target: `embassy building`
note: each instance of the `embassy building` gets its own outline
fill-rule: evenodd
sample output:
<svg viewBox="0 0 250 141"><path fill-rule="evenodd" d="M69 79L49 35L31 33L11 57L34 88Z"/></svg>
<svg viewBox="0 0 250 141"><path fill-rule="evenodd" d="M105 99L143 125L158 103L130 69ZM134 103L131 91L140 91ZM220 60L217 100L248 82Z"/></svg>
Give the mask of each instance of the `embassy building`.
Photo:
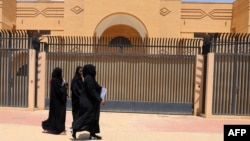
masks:
<svg viewBox="0 0 250 141"><path fill-rule="evenodd" d="M89 63L94 64L97 70L97 80L101 85L106 87L108 92L105 98L108 104L101 108L106 111L181 114L189 114L207 117L220 116L231 116L243 117L250 116L250 62L250 19L249 0L236 0L231 3L207 2L184 2L180 0L0 0L0 95L0 108L48 109L49 99L49 82L52 70L56 67L62 67L65 80L70 83L74 75L77 66ZM67 108L71 108L70 101Z"/></svg>
<svg viewBox="0 0 250 141"><path fill-rule="evenodd" d="M119 36L128 37L179 37L194 37L194 33L212 33L216 32L231 33L249 33L249 0L237 0L232 3L184 2L180 0L135 0L131 1L125 0L110 0L106 1L92 0L0 0L0 29L33 30L43 31L45 33L50 35L83 36L93 36L100 37L104 36L113 37Z"/></svg>

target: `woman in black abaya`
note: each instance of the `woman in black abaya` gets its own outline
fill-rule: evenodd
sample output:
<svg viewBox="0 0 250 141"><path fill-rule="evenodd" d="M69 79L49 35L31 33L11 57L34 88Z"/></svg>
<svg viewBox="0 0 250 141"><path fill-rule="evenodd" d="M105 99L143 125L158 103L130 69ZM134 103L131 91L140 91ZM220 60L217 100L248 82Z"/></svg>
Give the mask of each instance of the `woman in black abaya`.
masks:
<svg viewBox="0 0 250 141"><path fill-rule="evenodd" d="M83 86L83 92L80 96L80 108L79 113L72 125L72 136L75 140L76 136L76 132L82 131L86 131L90 132L89 140L90 139L101 139L101 137L97 135L96 134L96 133L100 133L99 123L100 111L100 104L104 105L105 104L104 100L101 99L100 95L102 87L99 85L95 79L96 74L96 70L94 65L90 64L83 66L83 75L84 79Z"/></svg>
<svg viewBox="0 0 250 141"><path fill-rule="evenodd" d="M44 121L42 121L42 127L46 133L59 134L65 134L65 126L66 112L67 92L66 87L63 80L62 73L62 69L60 68L55 68L52 73L52 78L50 81L50 97L49 114L48 119Z"/></svg>
<svg viewBox="0 0 250 141"><path fill-rule="evenodd" d="M71 88L70 86L71 92L72 107L72 111L73 121L75 120L78 114L79 108L80 108L79 99L80 95L83 91L83 71L81 66L78 66L76 69L75 75L72 80L71 83Z"/></svg>

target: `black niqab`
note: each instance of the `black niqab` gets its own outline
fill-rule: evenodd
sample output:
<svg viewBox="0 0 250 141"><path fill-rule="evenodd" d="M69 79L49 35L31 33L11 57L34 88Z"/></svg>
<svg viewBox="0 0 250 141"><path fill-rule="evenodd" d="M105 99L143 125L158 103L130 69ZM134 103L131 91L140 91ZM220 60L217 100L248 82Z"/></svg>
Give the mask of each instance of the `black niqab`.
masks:
<svg viewBox="0 0 250 141"><path fill-rule="evenodd" d="M94 79L96 75L96 70L95 66L91 64L88 64L84 66L83 69L83 77L86 77L88 75L92 76Z"/></svg>
<svg viewBox="0 0 250 141"><path fill-rule="evenodd" d="M53 70L52 75L52 79L50 80L53 80L57 83L61 85L63 84L62 70L61 68L57 67Z"/></svg>

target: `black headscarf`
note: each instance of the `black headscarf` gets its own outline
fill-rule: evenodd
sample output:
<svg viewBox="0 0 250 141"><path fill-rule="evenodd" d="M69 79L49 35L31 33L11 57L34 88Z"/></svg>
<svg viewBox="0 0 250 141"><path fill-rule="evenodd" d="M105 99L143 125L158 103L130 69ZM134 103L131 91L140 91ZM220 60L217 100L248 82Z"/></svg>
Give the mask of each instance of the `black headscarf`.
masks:
<svg viewBox="0 0 250 141"><path fill-rule="evenodd" d="M82 67L81 66L77 66L75 73L74 78L81 76L79 73L79 71Z"/></svg>
<svg viewBox="0 0 250 141"><path fill-rule="evenodd" d="M95 66L91 64L88 64L84 66L83 69L83 77L87 76L88 75L92 76L94 79L96 75L96 67Z"/></svg>
<svg viewBox="0 0 250 141"><path fill-rule="evenodd" d="M81 74L79 74L79 70L83 68L81 66L77 66L74 77L73 78L71 82L71 87L69 88L72 88L73 83L76 79L80 79L81 78Z"/></svg>
<svg viewBox="0 0 250 141"><path fill-rule="evenodd" d="M54 68L54 69L52 73L52 79L55 79L58 83L62 84L63 80L62 75L62 69L58 67Z"/></svg>

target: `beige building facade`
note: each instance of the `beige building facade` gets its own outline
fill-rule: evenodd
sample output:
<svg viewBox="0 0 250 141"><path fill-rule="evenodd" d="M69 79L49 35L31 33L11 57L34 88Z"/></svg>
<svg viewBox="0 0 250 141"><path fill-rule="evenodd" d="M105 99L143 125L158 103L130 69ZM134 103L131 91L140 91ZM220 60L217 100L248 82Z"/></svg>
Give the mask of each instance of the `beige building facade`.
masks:
<svg viewBox="0 0 250 141"><path fill-rule="evenodd" d="M111 37L117 36L130 37L170 37L194 37L194 33L212 33L216 32L235 33L248 33L250 24L249 17L249 0L236 0L232 3L212 3L190 2L183 2L180 0L135 0L131 1L123 0L109 0L107 1L91 0L10 0L0 0L0 29L34 30L45 31L50 35L77 36L93 36L102 37L106 36Z"/></svg>
<svg viewBox="0 0 250 141"><path fill-rule="evenodd" d="M8 68L0 74L5 77L1 79L0 90L2 90L2 103L7 105L11 98L7 92L11 92L11 88L7 90L7 83L9 79L4 72L9 72L9 68L4 64L13 63L13 75L22 70L29 73L18 76L14 75L17 78L27 79L20 76L28 76L27 85L28 91L27 102L28 100L27 108L32 110L37 109L45 109L48 95L47 89L48 85L46 80L54 64L61 64L65 70L77 67L73 65L81 63L84 57L86 62L90 60L97 64L103 69L107 66L115 65L105 70L114 69L110 72L115 72L117 78L113 85L109 83L112 87L114 96L109 99L111 101L120 101L118 94L123 96L121 98L124 102L136 100L145 102L145 97L151 97L150 102L160 103L164 101L166 103L179 103L178 98L182 99L187 96L185 88L194 90L190 97L191 104L188 102L184 103L192 106L192 114L208 117L231 114L245 116L250 114L249 104L250 99L243 98L249 94L249 90L243 86L249 86L249 81L244 78L249 78L249 63L244 60L249 60L249 48L246 44L245 39L249 37L249 27L250 23L249 18L249 0L236 0L232 3L209 3L183 2L179 0L108 0L104 1L96 0L0 0L0 34L3 40L2 45L4 46L0 53L2 68ZM235 67L239 71L233 71L236 77L236 72L242 73L240 78L242 86L242 101L236 98L236 110L232 110L229 98L214 100L214 84L221 81L226 82L228 77L233 75L228 70L232 69L234 63L233 59L229 59L223 62L216 63L215 53L211 52L206 56L199 50L203 49L204 45L200 39L195 39L190 42L189 38L200 37L206 33L220 33L225 34L224 38L229 38L229 40L223 40L217 45L222 48L225 43L227 48L224 53L233 51L234 46L239 44L242 49L242 53L247 53L246 58L239 58L239 61L242 66ZM96 44L78 45L85 47L85 50L76 49L74 41L80 36L85 39L85 37L108 37L107 43L110 43L112 38L130 38L141 39L145 38L156 39L169 38L168 42L159 47L154 43L159 40L151 40L152 44L143 49L138 49L142 43L140 41L137 48L122 48L123 53L128 54L132 53L137 54L161 56L161 58L152 63L152 59L140 59L144 61L143 63L134 62L133 56L125 61L130 62L124 65L123 62L119 64L120 57L114 57L115 53L121 54L119 48L111 48L104 41L100 40L100 44L104 42L107 46L99 48L94 48ZM21 51L17 53L16 62L11 62L13 55L7 55L4 49L9 48L22 47L22 42L15 42L9 46L9 37L18 36L14 33L3 32L6 30L37 31L42 35L48 36L48 38L42 38L42 43L48 43L49 49L56 49L52 53L61 52L54 56L50 55L48 50L46 51L41 49L36 56L36 50L30 49L26 54ZM168 88L158 89L162 86L157 84L161 82L155 81L156 88L146 96L144 91L143 96L138 92L134 92L133 87L124 83L119 81L127 79L125 74L124 67L129 72L138 72L142 74L139 80L145 80L145 86L142 82L134 83L143 88L147 88L146 70L154 68L150 75L160 78L164 74L167 78L161 83L166 84L173 84L174 92L164 92ZM105 59L96 57L90 59L84 54L78 59L76 54L80 52L89 53L114 53ZM193 81L187 79L177 82L178 86L173 83L176 79L171 76L183 76L183 68L190 69L186 71L191 74ZM215 75L217 66L214 64L221 64L226 69L218 69L217 73L221 70L227 70L219 75L229 74L222 80L216 80ZM229 33L239 33L243 35L236 41ZM68 80L74 75L74 71L67 70ZM46 39L50 38L49 36L54 36L55 42L49 43ZM23 38L14 38L18 40L25 40L24 45L26 47L31 45ZM213 108L213 102L221 103L217 108ZM174 59L165 58L163 54L167 56L176 55ZM187 57L194 57L193 62L187 62ZM103 75L102 80L109 80L108 75ZM19 54L25 54L27 61L21 61L24 57ZM184 82L183 87L179 92L180 82ZM227 86L225 87L220 87L226 91L231 90ZM228 61L232 64L228 66L222 64ZM189 47L193 48L194 53L190 53ZM183 92L183 95L171 96ZM163 73L170 71L169 76ZM170 50L160 47L170 47ZM227 91L222 96L227 97ZM170 95L165 101L166 94ZM22 34L27 37L26 33L19 32ZM161 97L156 94L163 93ZM5 98L5 93L10 97ZM161 67L161 63L167 66ZM177 72L175 68L181 68ZM124 84L121 90L120 84ZM17 98L20 94L17 91ZM119 78L124 75L124 79ZM20 83L15 83L18 87ZM169 85L170 90L173 85ZM34 73L37 68L37 74ZM165 67L165 71L161 70ZM237 53L233 52L238 57Z"/></svg>

